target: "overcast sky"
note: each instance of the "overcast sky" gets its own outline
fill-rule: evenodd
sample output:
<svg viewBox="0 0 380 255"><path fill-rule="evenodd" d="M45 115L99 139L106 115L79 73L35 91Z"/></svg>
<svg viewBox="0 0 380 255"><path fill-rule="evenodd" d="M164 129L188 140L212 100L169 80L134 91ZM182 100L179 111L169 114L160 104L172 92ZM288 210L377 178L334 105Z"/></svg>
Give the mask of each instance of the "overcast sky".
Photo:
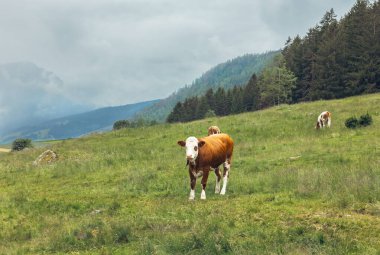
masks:
<svg viewBox="0 0 380 255"><path fill-rule="evenodd" d="M0 0L0 65L12 62L31 62L55 74L63 83L60 89L62 96L69 98L75 102L96 107L125 104L166 97L177 89L191 82L214 65L247 53L260 53L281 48L288 36L303 35L322 18L324 12L333 7L338 17L346 14L355 1L351 0L220 0L211 1L187 0L123 0L118 1L106 0ZM0 93L6 93L6 84L0 84Z"/></svg>

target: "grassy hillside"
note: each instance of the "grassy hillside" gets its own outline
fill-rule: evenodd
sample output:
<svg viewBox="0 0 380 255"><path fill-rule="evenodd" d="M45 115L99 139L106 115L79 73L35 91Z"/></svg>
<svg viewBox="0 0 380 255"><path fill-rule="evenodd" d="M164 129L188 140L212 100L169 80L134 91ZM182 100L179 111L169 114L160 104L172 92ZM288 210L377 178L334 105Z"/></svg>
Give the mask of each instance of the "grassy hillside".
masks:
<svg viewBox="0 0 380 255"><path fill-rule="evenodd" d="M18 153L0 154L0 254L47 253L102 254L380 254L380 93L340 100L324 101L294 105L284 105L261 111L220 118L214 118L185 124L161 125L147 128L129 129L60 142L51 146L59 155L59 161L53 165L33 167L31 163L44 149L35 149ZM198 179L195 202L188 202L189 182L183 151L175 142L190 135L203 136L211 124L215 124L235 139L235 150L227 194L223 196L213 194L215 177L210 175L206 201L200 201L200 184ZM355 130L344 128L344 119L368 112L373 116L373 125ZM332 129L316 131L314 125L318 114L324 110L332 111Z"/></svg>
<svg viewBox="0 0 380 255"><path fill-rule="evenodd" d="M227 89L236 86L241 86L246 85L249 80L254 73L259 74L267 65L273 61L274 57L278 55L280 51L270 51L262 54L247 54L217 65L206 72L202 76L198 78L191 84L180 89L168 97L149 107L137 113L137 117L139 117L150 120L155 120L161 122L165 122L167 117L174 107L177 102L184 101L186 98L203 95L207 90L211 88L215 90L220 87Z"/></svg>

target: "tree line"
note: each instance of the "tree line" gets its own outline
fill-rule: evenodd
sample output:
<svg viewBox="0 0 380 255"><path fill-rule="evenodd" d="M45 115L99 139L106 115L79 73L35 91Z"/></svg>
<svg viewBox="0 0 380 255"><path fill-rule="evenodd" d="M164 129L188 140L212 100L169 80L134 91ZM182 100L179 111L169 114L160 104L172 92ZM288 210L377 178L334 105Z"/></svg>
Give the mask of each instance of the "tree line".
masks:
<svg viewBox="0 0 380 255"><path fill-rule="evenodd" d="M248 111L252 111L278 104L291 102L291 91L295 84L296 78L293 73L286 68L284 57L280 54L275 57L272 64L268 66L264 69L258 78L254 73L245 86L236 86L231 89L218 88L215 92L211 88L202 96L189 97L183 102L178 102L167 118L167 122L185 122L205 118L203 117L221 116L240 113Z"/></svg>
<svg viewBox="0 0 380 255"><path fill-rule="evenodd" d="M182 102L177 103L167 118L167 122L185 122L212 116L221 116L256 110L283 103L294 103L305 101L340 98L367 93L380 92L380 1L371 3L367 0L358 0L348 13L339 22L333 10L327 11L319 23L302 38L298 36L288 39L282 52L258 76L254 73L246 86L236 86L231 89L218 88L215 92L211 88L202 96L189 97Z"/></svg>
<svg viewBox="0 0 380 255"><path fill-rule="evenodd" d="M231 59L223 63L219 64L207 71L191 83L180 89L158 103L146 108L142 111L137 113L137 118L144 118L144 119L161 121L167 117L177 102L182 101L189 97L199 96L204 94L210 88L216 89L221 86L225 89L233 88L234 85L245 85L248 81L253 73L258 73L262 71L268 63L270 63L273 59L280 51L270 51L262 54L248 54Z"/></svg>
<svg viewBox="0 0 380 255"><path fill-rule="evenodd" d="M140 119L134 120L119 120L113 123L113 130L117 130L125 128L136 128L152 126L157 124L157 121L151 120L153 121L150 121L139 118Z"/></svg>
<svg viewBox="0 0 380 255"><path fill-rule="evenodd" d="M358 0L348 13L339 21L337 19L333 9L327 12L316 26L310 29L305 37L301 38L298 36L292 39L289 37L282 52L285 58L287 68L293 72L297 78L296 84L292 92L292 102L307 101L322 99L329 99L340 98L367 93L380 92L380 2L376 1L372 4L366 0Z"/></svg>

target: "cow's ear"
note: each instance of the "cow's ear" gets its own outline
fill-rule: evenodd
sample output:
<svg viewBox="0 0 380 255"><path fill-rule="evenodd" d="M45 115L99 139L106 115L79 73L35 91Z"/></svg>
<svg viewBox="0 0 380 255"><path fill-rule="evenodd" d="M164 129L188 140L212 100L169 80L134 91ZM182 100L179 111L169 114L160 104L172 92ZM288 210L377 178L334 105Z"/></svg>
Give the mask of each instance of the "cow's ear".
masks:
<svg viewBox="0 0 380 255"><path fill-rule="evenodd" d="M179 141L177 142L178 144L179 145L183 147L185 147L186 143L183 141Z"/></svg>
<svg viewBox="0 0 380 255"><path fill-rule="evenodd" d="M205 141L199 141L198 143L198 147L201 148L205 143Z"/></svg>

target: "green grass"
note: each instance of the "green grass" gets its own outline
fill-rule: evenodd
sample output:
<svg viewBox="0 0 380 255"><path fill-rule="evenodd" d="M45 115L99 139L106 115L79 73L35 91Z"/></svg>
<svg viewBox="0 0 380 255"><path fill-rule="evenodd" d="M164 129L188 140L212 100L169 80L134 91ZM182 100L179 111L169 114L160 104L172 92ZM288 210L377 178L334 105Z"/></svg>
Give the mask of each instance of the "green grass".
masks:
<svg viewBox="0 0 380 255"><path fill-rule="evenodd" d="M184 124L162 125L146 128L128 129L48 144L44 147L15 153L0 154L0 254L203 254L380 254L380 93L340 100L322 101L292 105L284 105L261 111L220 118L213 118ZM205 136L208 126L216 124L236 141L227 195L223 196L213 194L215 178L211 173L207 189L207 201L200 201L200 181L198 179L195 202L188 202L189 181L184 152L175 142L191 135ZM352 130L345 128L344 121L350 116L368 113L373 116L373 125ZM35 167L31 163L47 147L58 152L59 160L55 164ZM332 128L318 131L313 128L318 114L325 110L332 111Z"/></svg>

